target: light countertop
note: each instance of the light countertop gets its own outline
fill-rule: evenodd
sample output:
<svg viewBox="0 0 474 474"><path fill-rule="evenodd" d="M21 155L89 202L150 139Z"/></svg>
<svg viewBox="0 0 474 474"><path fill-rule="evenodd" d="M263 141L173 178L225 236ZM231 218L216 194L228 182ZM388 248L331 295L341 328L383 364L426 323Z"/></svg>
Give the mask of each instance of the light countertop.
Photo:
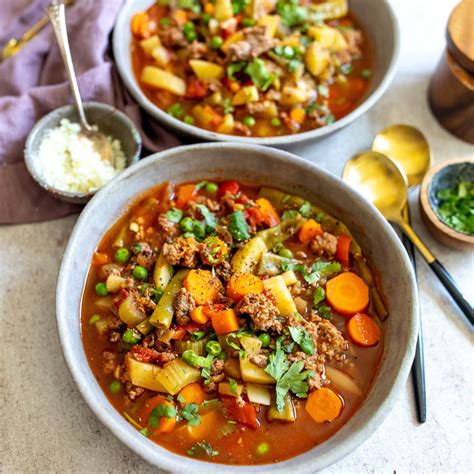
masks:
<svg viewBox="0 0 474 474"><path fill-rule="evenodd" d="M54 312L56 279L63 252L76 217L71 217L39 224L0 227L0 302L1 336L0 385L2 404L1 417L0 469L5 472L157 472L115 438L95 417L82 399L65 365L58 340ZM326 469L324 473L411 472L472 472L472 421L473 358L472 335L463 323L456 307L425 263L418 258L418 277L424 333L428 406L428 421L422 425L417 424L411 377L394 408L373 436L346 458ZM402 47L399 68L394 82L387 93L371 111L342 131L320 143L290 150L340 176L344 161L357 152L369 148L376 131L392 123L408 123L417 126L424 132L432 147L435 162L474 155L474 147L452 136L438 125L428 109L426 98L429 78L437 63L444 47L444 29L450 12L457 2L453 0L392 0L401 23ZM473 252L451 250L434 240L420 221L416 196L412 196L412 213L415 228L457 281L472 304L473 298Z"/></svg>

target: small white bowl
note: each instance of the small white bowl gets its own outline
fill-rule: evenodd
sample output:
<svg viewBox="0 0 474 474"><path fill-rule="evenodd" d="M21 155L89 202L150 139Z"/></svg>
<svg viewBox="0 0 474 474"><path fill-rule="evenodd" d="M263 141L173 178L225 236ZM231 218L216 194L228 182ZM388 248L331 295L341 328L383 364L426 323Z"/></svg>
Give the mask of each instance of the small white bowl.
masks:
<svg viewBox="0 0 474 474"><path fill-rule="evenodd" d="M135 0L125 2L114 27L113 42L114 57L120 74L126 86L139 104L153 117L165 127L179 135L186 136L202 141L224 141L229 142L252 143L263 145L278 146L290 145L310 141L316 141L341 129L365 113L377 102L387 89L395 74L399 51L399 30L396 17L390 4L385 0L349 0L349 7L367 35L373 51L374 67L368 93L358 106L349 114L329 125L302 133L282 136L264 137L245 137L215 133L193 125L189 125L173 117L151 102L142 91L136 79L132 68L130 47L132 38L130 25L132 16L137 12L145 10L152 4L152 0Z"/></svg>
<svg viewBox="0 0 474 474"><path fill-rule="evenodd" d="M39 120L30 132L26 141L24 153L26 166L33 179L50 194L57 199L76 204L85 204L97 191L83 192L76 192L66 191L56 188L44 180L39 170L38 153L40 145L48 131L59 126L60 121L65 118L73 122L79 123L79 117L74 105L67 105L52 111ZM96 102L84 103L85 112L89 122L93 125L97 125L100 131L109 136L119 139L126 158L126 167L139 160L142 143L140 135L132 121L123 113L110 105Z"/></svg>
<svg viewBox="0 0 474 474"><path fill-rule="evenodd" d="M59 275L56 298L56 313L61 344L67 363L81 393L93 412L123 443L153 465L174 472L217 472L221 473L278 472L304 472L320 470L348 454L372 434L388 414L405 382L413 360L418 329L418 299L412 266L398 237L383 216L362 197L339 178L291 154L272 148L252 145L215 143L174 148L151 156L126 170L96 194L80 215L65 252ZM317 203L347 225L361 245L366 256L378 274L390 314L384 324L385 338L384 351L378 373L365 401L344 426L327 441L300 455L279 463L256 466L218 465L178 455L152 442L131 426L109 402L90 369L81 340L81 298L92 255L103 236L127 209L132 201L149 188L165 181L178 182L217 178L234 179L277 187L290 193L297 193Z"/></svg>

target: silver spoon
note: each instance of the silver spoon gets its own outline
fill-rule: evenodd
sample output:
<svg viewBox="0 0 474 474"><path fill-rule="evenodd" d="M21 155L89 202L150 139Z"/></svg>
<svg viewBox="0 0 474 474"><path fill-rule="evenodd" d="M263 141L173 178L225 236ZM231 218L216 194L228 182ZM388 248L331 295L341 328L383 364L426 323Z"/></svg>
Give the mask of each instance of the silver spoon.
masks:
<svg viewBox="0 0 474 474"><path fill-rule="evenodd" d="M100 156L102 160L106 161L115 166L112 150L110 143L106 136L101 132L93 130L86 117L82 101L69 45L65 14L65 6L56 2L52 2L48 7L47 14L51 23L58 42L59 47L66 70L73 95L77 111L79 115L81 130L81 134L91 140L95 149Z"/></svg>

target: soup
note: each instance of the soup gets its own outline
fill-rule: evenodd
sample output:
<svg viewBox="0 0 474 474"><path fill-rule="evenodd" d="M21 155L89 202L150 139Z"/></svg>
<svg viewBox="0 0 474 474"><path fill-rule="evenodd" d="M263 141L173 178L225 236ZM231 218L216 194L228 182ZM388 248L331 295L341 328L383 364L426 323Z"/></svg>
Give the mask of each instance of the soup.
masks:
<svg viewBox="0 0 474 474"><path fill-rule="evenodd" d="M91 369L110 402L141 433L163 447L178 454L221 463L247 465L278 462L300 454L327 440L350 418L362 402L375 376L383 349L383 322L388 314L377 287L376 280L360 248L345 225L314 204L272 188L252 186L234 181L204 182L175 185L164 183L146 194L108 231L94 254L83 293L82 310L82 339Z"/></svg>
<svg viewBox="0 0 474 474"><path fill-rule="evenodd" d="M186 123L223 134L264 137L294 134L325 126L348 114L359 104L367 89L371 73L371 62L365 35L349 12L346 0L334 0L323 2L300 0L217 0L213 1L181 0L175 2L160 0L144 12L137 13L131 20L132 33L131 58L136 78L147 97L156 105L174 117Z"/></svg>

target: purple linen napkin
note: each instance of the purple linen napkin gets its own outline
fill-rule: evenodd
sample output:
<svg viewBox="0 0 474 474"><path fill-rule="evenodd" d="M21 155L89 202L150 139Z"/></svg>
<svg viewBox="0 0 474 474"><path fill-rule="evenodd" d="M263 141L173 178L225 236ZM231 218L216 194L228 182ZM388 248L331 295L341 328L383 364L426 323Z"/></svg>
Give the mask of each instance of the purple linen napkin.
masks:
<svg viewBox="0 0 474 474"><path fill-rule="evenodd" d="M9 224L41 221L60 217L80 211L81 207L61 202L49 196L30 176L24 164L23 151L26 138L30 130L41 117L56 108L73 102L58 47L51 27L48 25L15 56L0 63L0 224ZM156 151L178 145L178 139L151 121L133 100L123 86L109 54L109 37L122 4L119 0L76 0L75 5L65 8L71 48L83 100L109 103L126 113L140 130L145 148ZM0 48L11 38L18 38L45 14L49 0L6 0L2 5L2 13L0 17Z"/></svg>

